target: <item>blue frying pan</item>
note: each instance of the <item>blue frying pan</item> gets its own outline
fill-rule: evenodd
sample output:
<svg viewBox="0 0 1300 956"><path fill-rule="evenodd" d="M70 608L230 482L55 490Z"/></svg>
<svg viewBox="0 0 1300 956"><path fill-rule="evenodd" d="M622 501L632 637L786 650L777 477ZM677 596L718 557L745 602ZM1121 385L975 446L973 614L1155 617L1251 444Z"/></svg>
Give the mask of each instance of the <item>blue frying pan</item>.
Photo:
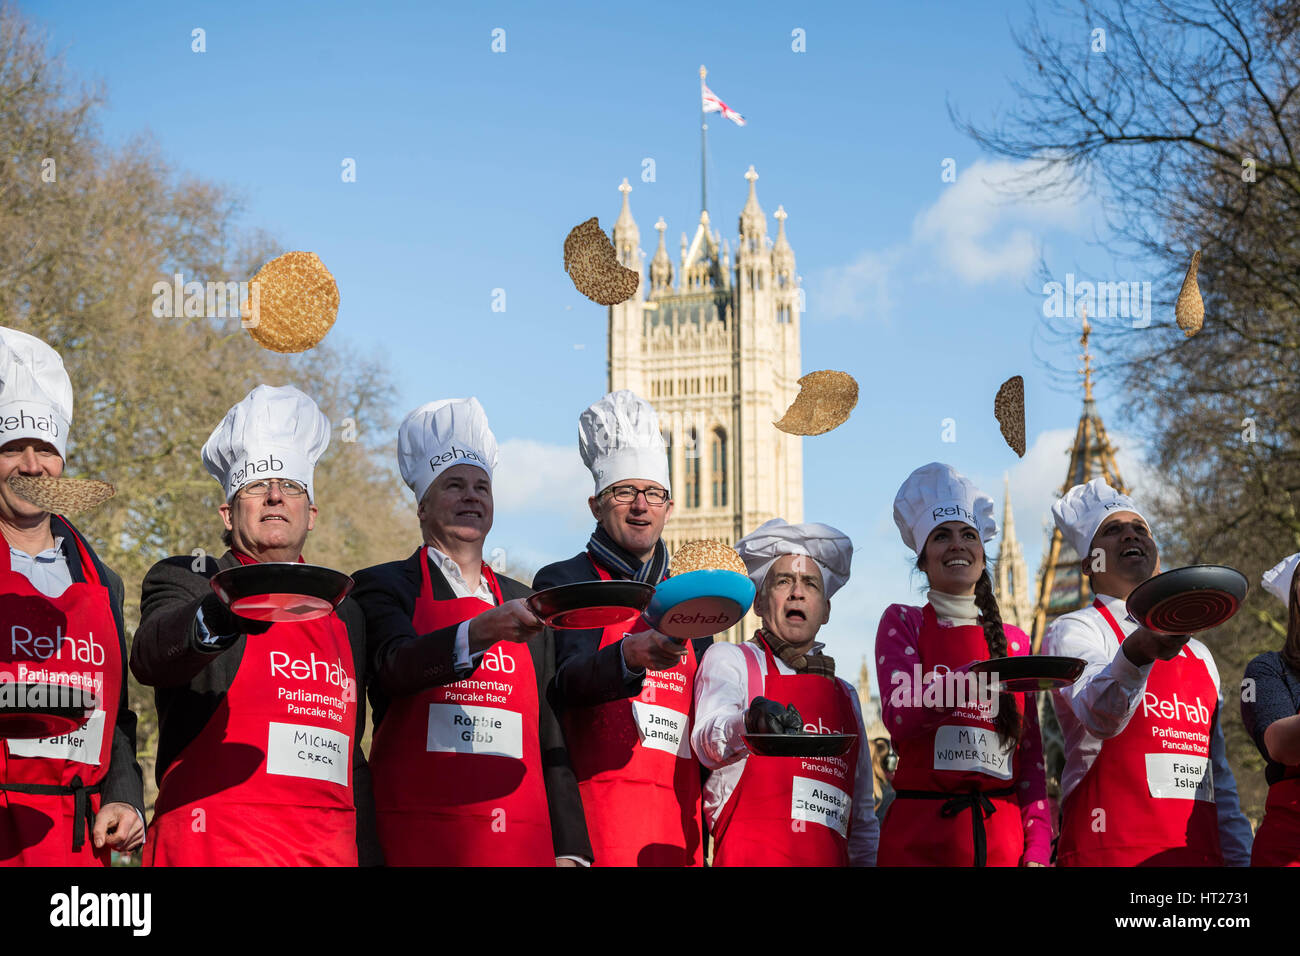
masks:
<svg viewBox="0 0 1300 956"><path fill-rule="evenodd" d="M683 640L716 635L736 624L752 606L755 590L753 583L747 576L728 570L703 569L670 577L660 584L643 615L643 620L661 634L679 640Z"/></svg>

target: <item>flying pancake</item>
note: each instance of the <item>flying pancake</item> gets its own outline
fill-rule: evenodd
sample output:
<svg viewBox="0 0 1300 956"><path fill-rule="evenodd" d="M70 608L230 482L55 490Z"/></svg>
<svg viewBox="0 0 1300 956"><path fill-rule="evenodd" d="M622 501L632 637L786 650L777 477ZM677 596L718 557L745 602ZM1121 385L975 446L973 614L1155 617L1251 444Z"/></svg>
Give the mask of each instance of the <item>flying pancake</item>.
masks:
<svg viewBox="0 0 1300 956"><path fill-rule="evenodd" d="M739 554L732 548L715 539L702 539L686 542L672 556L669 567L670 577L699 570L728 570L747 575L747 569Z"/></svg>
<svg viewBox="0 0 1300 956"><path fill-rule="evenodd" d="M1175 315L1178 326L1182 328L1186 337L1191 337L1202 329L1204 317L1204 305L1197 281L1197 273L1201 256L1200 250L1196 250L1193 254L1190 265L1183 282L1175 306Z"/></svg>
<svg viewBox="0 0 1300 956"><path fill-rule="evenodd" d="M636 294L640 281L638 273L621 265L611 241L599 227L597 218L593 217L573 228L566 238L564 245L564 266L578 291L590 299L602 305L611 306L624 302Z"/></svg>
<svg viewBox="0 0 1300 956"><path fill-rule="evenodd" d="M257 344L269 350L282 353L299 353L314 347L324 338L336 320L340 300L338 288L333 276L315 253L296 251L283 254L266 263L250 281L257 288L240 310L250 335Z"/></svg>
<svg viewBox="0 0 1300 956"><path fill-rule="evenodd" d="M1022 376L1017 375L1008 379L999 387L994 403L994 415L999 424L1002 436L1019 457L1023 457L1026 449L1025 440L1026 430L1025 426L1024 381Z"/></svg>
<svg viewBox="0 0 1300 956"><path fill-rule="evenodd" d="M60 478L45 476L28 476L14 475L8 479L11 488L22 498L51 514L70 515L90 510L114 496L116 488L110 483L95 479Z"/></svg>
<svg viewBox="0 0 1300 956"><path fill-rule="evenodd" d="M780 421L774 423L777 428L792 435L811 436L826 433L845 422L858 401L858 384L848 373L822 369L805 375L798 380L801 391Z"/></svg>

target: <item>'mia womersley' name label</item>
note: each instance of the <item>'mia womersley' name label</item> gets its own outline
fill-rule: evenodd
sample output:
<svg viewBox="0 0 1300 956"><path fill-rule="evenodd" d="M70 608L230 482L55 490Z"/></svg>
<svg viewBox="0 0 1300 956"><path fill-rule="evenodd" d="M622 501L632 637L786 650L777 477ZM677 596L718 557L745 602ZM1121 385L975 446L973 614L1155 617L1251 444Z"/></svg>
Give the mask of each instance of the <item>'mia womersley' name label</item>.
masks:
<svg viewBox="0 0 1300 956"><path fill-rule="evenodd" d="M806 821L820 824L835 830L842 836L847 836L852 799L845 791L823 781L794 775L793 782L791 816L792 821Z"/></svg>
<svg viewBox="0 0 1300 956"><path fill-rule="evenodd" d="M975 771L1008 781L1013 775L1009 751L1003 749L1004 739L994 731L978 727L955 725L948 725L937 728L935 735L934 769L962 772Z"/></svg>

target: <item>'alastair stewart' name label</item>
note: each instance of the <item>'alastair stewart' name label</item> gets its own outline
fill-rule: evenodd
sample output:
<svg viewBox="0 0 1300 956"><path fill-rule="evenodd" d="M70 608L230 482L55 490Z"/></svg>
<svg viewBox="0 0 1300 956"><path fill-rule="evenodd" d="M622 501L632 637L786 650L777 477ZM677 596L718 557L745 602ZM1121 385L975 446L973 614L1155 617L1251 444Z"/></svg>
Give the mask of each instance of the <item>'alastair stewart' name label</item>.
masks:
<svg viewBox="0 0 1300 956"><path fill-rule="evenodd" d="M848 831L852 798L843 790L821 780L796 775L793 780L791 819L795 821L806 821L829 827L845 838Z"/></svg>

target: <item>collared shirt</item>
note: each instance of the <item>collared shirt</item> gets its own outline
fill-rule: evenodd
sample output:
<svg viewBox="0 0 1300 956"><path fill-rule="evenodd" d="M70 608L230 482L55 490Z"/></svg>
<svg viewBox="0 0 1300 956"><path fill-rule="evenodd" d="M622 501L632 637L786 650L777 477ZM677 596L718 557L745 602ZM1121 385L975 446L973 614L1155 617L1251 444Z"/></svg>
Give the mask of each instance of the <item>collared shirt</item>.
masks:
<svg viewBox="0 0 1300 956"><path fill-rule="evenodd" d="M711 647L701 663L695 679L695 723L691 737L692 748L702 764L712 771L704 787L703 811L711 830L715 827L719 814L739 783L749 752L743 740L745 712L749 703L747 653L740 645L719 642ZM868 741L856 693L850 692L860 746L856 767L851 810L852 823L848 843L850 866L871 866L875 865L879 828L873 805L873 781ZM796 672L777 657L777 672L786 676ZM819 652L825 645L814 642L809 653ZM766 660L759 664L760 671L766 673Z"/></svg>
<svg viewBox="0 0 1300 956"><path fill-rule="evenodd" d="M486 577L481 574L478 589L471 591L455 561L430 544L426 549L426 553L434 565L441 571L457 598L477 598L495 607L497 602ZM468 633L470 621L466 620L457 627L454 655L454 664L457 674L463 674L473 669L481 658L484 651L470 655Z"/></svg>
<svg viewBox="0 0 1300 956"><path fill-rule="evenodd" d="M11 568L26 577L35 589L47 597L58 598L73 583L66 556L62 552L63 537L56 537L52 548L47 549L34 556L13 546L9 547Z"/></svg>
<svg viewBox="0 0 1300 956"><path fill-rule="evenodd" d="M1154 662L1139 667L1129 660L1109 624L1093 605L1057 618L1045 633L1042 654L1080 658L1087 662L1081 677L1071 686L1052 691L1052 702L1065 739L1066 762L1061 781L1061 803L1088 772L1101 750L1103 741L1124 731L1142 699ZM1252 834L1249 822L1242 813L1218 715L1222 713L1224 704L1217 667L1206 645L1192 638L1186 648L1204 663L1216 689L1217 708L1211 731L1210 748L1221 847L1226 865L1245 866L1250 864ZM1104 594L1099 598L1128 638L1140 625L1128 612L1125 600Z"/></svg>

